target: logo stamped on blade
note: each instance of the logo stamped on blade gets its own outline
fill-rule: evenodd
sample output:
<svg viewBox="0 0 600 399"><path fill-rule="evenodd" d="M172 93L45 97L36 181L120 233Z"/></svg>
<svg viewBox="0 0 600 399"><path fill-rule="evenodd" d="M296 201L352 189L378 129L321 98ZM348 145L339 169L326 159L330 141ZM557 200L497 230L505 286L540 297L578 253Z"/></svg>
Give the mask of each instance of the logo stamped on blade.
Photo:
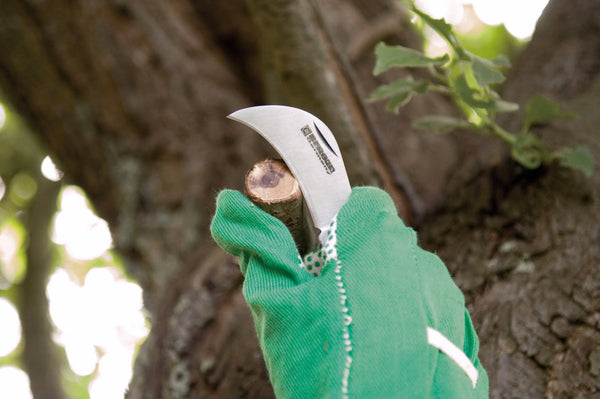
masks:
<svg viewBox="0 0 600 399"><path fill-rule="evenodd" d="M335 172L335 168L329 159L323 148L308 125L305 126L300 129L317 156L324 168L327 174L331 174Z"/></svg>

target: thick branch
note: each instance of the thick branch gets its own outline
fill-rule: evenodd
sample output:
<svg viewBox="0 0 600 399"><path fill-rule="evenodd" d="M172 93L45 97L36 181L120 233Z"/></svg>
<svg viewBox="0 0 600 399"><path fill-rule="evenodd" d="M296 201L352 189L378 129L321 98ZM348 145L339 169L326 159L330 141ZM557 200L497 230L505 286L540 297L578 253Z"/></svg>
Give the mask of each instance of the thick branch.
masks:
<svg viewBox="0 0 600 399"><path fill-rule="evenodd" d="M35 399L54 399L67 398L61 384L61 362L58 356L58 349L52 340L52 326L49 319L46 291L47 282L52 265L53 253L53 245L50 240L50 226L56 207L56 202L60 187L59 183L52 182L40 176L38 180L38 191L29 208L27 215L26 229L28 233L28 243L26 251L27 261L27 269L25 277L19 288L20 300L20 307L19 311L23 330L24 346L22 356L24 364L30 379L31 390Z"/></svg>
<svg viewBox="0 0 600 399"><path fill-rule="evenodd" d="M351 117L351 111L343 96L336 73L337 68L327 51L310 6L306 0L248 0L249 9L258 29L263 58L266 71L271 73L266 80L268 101L283 103L304 109L316 115L328 125L336 135L337 140L345 159L350 160L345 164L352 184L375 184L378 179L373 165L369 160L358 130Z"/></svg>

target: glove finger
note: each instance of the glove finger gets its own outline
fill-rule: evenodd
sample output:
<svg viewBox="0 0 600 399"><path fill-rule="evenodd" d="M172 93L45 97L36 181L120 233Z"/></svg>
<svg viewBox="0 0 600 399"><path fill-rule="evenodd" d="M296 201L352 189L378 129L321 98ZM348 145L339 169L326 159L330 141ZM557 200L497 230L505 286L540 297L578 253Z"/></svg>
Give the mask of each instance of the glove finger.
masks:
<svg viewBox="0 0 600 399"><path fill-rule="evenodd" d="M257 207L240 192L231 190L224 190L217 196L217 208L210 227L213 238L225 251L239 258L240 266L243 275L247 278L249 263L254 268L260 268L261 275L261 280L280 279L290 279L292 283L297 283L304 279L306 273L300 267L301 261L294 241L289 231L281 221Z"/></svg>
<svg viewBox="0 0 600 399"><path fill-rule="evenodd" d="M415 247L415 257L422 284L422 298L427 310L430 327L435 328L456 345L464 350L474 360L477 354L477 348L472 348L476 343L476 335L471 334L472 330L466 330L471 320L465 320L465 314L468 319L468 313L465 312L465 303L463 294L452 279L448 270L441 259L434 254L417 247ZM475 357L471 356L474 352Z"/></svg>
<svg viewBox="0 0 600 399"><path fill-rule="evenodd" d="M390 196L383 190L373 187L358 187L353 189L351 197L338 214L336 231L338 252L346 254L356 254L359 258L364 255L365 250L369 250L373 247L381 248L385 243L391 243L391 251L398 252L403 248L393 243L400 243L411 244L415 242L415 234L413 230L406 227L399 217L394 203ZM395 254L382 253L378 251L377 255L393 259L397 256L404 255L399 253Z"/></svg>

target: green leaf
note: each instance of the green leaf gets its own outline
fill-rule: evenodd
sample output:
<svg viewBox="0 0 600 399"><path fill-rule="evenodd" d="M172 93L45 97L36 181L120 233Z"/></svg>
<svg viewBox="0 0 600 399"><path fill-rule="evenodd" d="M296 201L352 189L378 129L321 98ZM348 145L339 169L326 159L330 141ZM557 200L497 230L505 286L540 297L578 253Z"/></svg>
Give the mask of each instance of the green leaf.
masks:
<svg viewBox="0 0 600 399"><path fill-rule="evenodd" d="M465 74L461 73L455 77L452 81L453 90L464 103L470 107L475 108L481 108L493 112L513 112L519 109L519 105L518 104L494 98L491 94L486 95L482 90L478 90L473 88L469 85ZM494 93L488 90L486 93Z"/></svg>
<svg viewBox="0 0 600 399"><path fill-rule="evenodd" d="M519 104L502 100L497 100L495 101L494 101L492 106L490 110L493 110L494 112L501 113L516 112L519 108Z"/></svg>
<svg viewBox="0 0 600 399"><path fill-rule="evenodd" d="M486 99L480 98L482 97L480 92L471 88L468 84L466 78L465 74L458 74L452 81L452 85L455 92L462 101L469 106L475 108L492 109L494 102Z"/></svg>
<svg viewBox="0 0 600 399"><path fill-rule="evenodd" d="M522 165L530 169L534 169L539 167L545 159L546 152L546 148L538 137L532 134L519 134L511 147L511 154L513 158Z"/></svg>
<svg viewBox="0 0 600 399"><path fill-rule="evenodd" d="M415 93L421 94L425 92L430 83L426 81L415 81L411 75L403 79L398 80L389 84L380 86L372 92L369 101L375 101L388 98L390 99L386 105L386 109L391 112L397 113L399 108L407 104Z"/></svg>
<svg viewBox="0 0 600 399"><path fill-rule="evenodd" d="M374 101L392 97L393 96L409 92L416 92L420 94L424 93L427 89L429 82L425 81L416 81L409 75L408 77L398 80L386 85L382 85L376 88L371 94L369 100Z"/></svg>
<svg viewBox="0 0 600 399"><path fill-rule="evenodd" d="M414 129L427 130L432 130L437 133L444 134L449 133L457 129L465 128L469 128L471 125L466 121L462 119L441 115L430 115L417 120L418 121L413 122L412 126Z"/></svg>
<svg viewBox="0 0 600 399"><path fill-rule="evenodd" d="M456 53L460 59L466 60L470 59L469 58L468 54L458 40L453 31L452 25L448 24L444 19L435 19L431 17L423 12L419 10L413 5L412 11L419 16L422 20L444 38Z"/></svg>
<svg viewBox="0 0 600 399"><path fill-rule="evenodd" d="M386 104L386 110L389 112L398 113L399 108L400 108L407 104L412 98L412 92L405 92L392 97Z"/></svg>
<svg viewBox="0 0 600 399"><path fill-rule="evenodd" d="M499 68L509 68L511 67L511 63L507 56L503 55L505 54L500 54L499 56L491 60L489 60L493 65Z"/></svg>
<svg viewBox="0 0 600 399"><path fill-rule="evenodd" d="M533 124L554 119L561 119L572 118L577 115L573 113L568 113L561 111L558 104L547 99L539 95L533 95L526 105L525 115L523 123L523 130L527 131Z"/></svg>
<svg viewBox="0 0 600 399"><path fill-rule="evenodd" d="M434 58L429 57L422 53L413 49L400 46L389 46L381 42L375 47L376 63L373 73L374 75L378 75L387 70L393 67L426 67L432 65L441 65L445 63L449 60L449 56L446 54L442 56Z"/></svg>
<svg viewBox="0 0 600 399"><path fill-rule="evenodd" d="M588 148L584 146L579 146L573 149L569 148L565 148L557 151L556 154L559 160L561 166L583 172L585 176L589 177L592 175L594 168L594 159Z"/></svg>
<svg viewBox="0 0 600 399"><path fill-rule="evenodd" d="M472 62L472 68L473 74L478 84L483 87L493 84L504 82L505 78L503 74L495 69L494 70L493 64L484 62L481 58L477 57L473 57Z"/></svg>

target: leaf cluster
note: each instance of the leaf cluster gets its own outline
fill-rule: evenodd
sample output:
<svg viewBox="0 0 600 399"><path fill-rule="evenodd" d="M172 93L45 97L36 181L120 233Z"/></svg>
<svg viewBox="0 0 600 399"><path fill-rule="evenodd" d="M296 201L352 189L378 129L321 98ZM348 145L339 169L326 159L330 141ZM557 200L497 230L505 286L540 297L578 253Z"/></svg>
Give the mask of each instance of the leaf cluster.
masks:
<svg viewBox="0 0 600 399"><path fill-rule="evenodd" d="M401 46L389 46L381 42L375 47L376 63L373 73L378 76L392 68L421 68L429 71L429 79L418 80L409 74L403 78L377 88L371 94L370 100L375 101L386 100L386 110L396 113L416 95L431 91L441 92L452 97L464 116L460 118L438 115L429 115L414 122L413 128L430 130L443 134L459 129L466 129L479 133L499 138L510 145L513 159L530 170L555 161L565 167L583 172L587 177L592 174L594 166L593 158L589 150L582 146L549 150L531 130L535 125L555 119L566 118L573 118L575 114L563 112L557 104L539 95L532 96L526 106L520 132L510 132L502 128L495 120L497 114L513 112L519 110L519 105L502 99L495 87L505 80L504 70L511 66L507 57L503 55L491 60L479 57L469 52L462 46L454 32L452 26L443 19L435 19L419 10L413 4L412 11L441 36L449 44L450 52L435 58L416 50Z"/></svg>

